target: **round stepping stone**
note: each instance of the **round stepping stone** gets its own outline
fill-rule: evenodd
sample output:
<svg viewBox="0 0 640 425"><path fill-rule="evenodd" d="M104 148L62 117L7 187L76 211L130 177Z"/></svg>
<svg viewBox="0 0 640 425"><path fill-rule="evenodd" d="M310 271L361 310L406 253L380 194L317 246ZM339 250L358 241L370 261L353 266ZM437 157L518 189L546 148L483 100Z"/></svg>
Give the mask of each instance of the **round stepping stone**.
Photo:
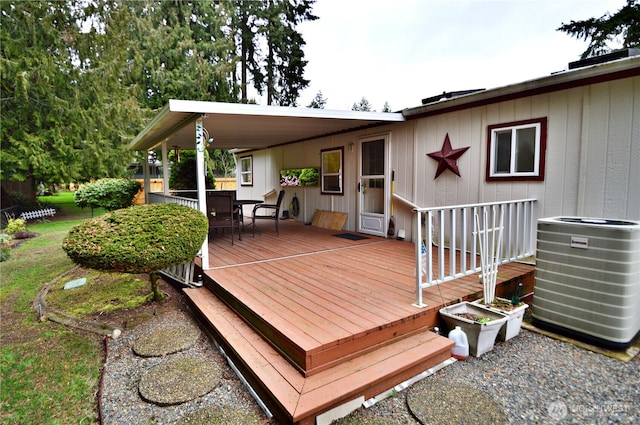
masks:
<svg viewBox="0 0 640 425"><path fill-rule="evenodd" d="M141 378L138 389L141 396L146 401L162 406L180 404L207 394L219 384L222 373L213 361L205 357L193 357L191 358L179 358L166 361L148 370Z"/></svg>
<svg viewBox="0 0 640 425"><path fill-rule="evenodd" d="M174 425L190 425L213 424L238 425L252 425L250 424L260 425L265 424L264 420L253 412L242 408L242 410L224 406L210 406L210 407L199 410L185 417Z"/></svg>
<svg viewBox="0 0 640 425"><path fill-rule="evenodd" d="M456 424L479 425L503 423L509 423L502 407L495 400L476 388L459 383L452 382L444 383L427 378L411 387L407 394L407 404L410 411L421 424Z"/></svg>
<svg viewBox="0 0 640 425"><path fill-rule="evenodd" d="M133 349L134 353L142 357L159 357L189 349L194 345L200 336L200 329L191 325L175 325L152 331L152 332L139 338L134 344Z"/></svg>

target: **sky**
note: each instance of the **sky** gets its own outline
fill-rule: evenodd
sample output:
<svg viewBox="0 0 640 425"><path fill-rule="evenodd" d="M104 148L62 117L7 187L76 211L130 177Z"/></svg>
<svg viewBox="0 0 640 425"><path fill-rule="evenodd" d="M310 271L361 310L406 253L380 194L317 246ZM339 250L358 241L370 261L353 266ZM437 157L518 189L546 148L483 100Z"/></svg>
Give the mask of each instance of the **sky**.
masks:
<svg viewBox="0 0 640 425"><path fill-rule="evenodd" d="M364 97L370 102L373 110L381 111L386 101L393 111L421 105L421 100L444 92L499 87L545 76L568 68L568 63L577 60L589 43L556 30L561 24L602 16L607 12L615 13L626 4L624 0L343 0L317 0L312 11L320 19L301 23L298 28L306 41L304 52L308 62L303 76L311 82L299 98L298 106L308 106L319 90L327 101L326 109L349 110Z"/></svg>

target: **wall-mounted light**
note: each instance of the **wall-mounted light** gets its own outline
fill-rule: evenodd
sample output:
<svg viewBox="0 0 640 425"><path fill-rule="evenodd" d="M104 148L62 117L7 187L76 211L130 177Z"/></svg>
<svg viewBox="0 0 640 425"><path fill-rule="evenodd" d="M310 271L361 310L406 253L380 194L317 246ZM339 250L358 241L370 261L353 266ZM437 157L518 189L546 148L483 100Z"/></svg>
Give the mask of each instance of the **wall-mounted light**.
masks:
<svg viewBox="0 0 640 425"><path fill-rule="evenodd" d="M349 143L348 146L348 150L349 152L353 152L354 147L354 143Z"/></svg>

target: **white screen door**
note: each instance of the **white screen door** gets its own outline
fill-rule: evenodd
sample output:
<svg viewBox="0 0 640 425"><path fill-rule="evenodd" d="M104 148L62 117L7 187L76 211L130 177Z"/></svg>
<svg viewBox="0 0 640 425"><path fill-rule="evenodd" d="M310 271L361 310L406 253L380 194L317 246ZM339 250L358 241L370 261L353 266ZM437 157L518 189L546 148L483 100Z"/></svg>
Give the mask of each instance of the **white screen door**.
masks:
<svg viewBox="0 0 640 425"><path fill-rule="evenodd" d="M358 193L358 232L381 236L386 235L386 207L385 203L386 197L387 178L385 172L387 168L387 137L378 137L360 141L360 154L358 183L357 187Z"/></svg>

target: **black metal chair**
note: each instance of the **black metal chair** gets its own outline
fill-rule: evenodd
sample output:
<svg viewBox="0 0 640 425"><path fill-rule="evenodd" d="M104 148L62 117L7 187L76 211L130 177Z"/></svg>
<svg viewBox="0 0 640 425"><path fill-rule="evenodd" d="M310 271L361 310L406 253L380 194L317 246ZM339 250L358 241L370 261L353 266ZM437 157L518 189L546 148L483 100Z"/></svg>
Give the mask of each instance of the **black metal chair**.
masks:
<svg viewBox="0 0 640 425"><path fill-rule="evenodd" d="M240 231L240 212L239 208L235 203L235 191L217 191L207 193L207 206L209 226L209 234L218 229L231 228L231 244L234 245L234 233L238 232L238 239L242 241L242 235Z"/></svg>
<svg viewBox="0 0 640 425"><path fill-rule="evenodd" d="M278 196L277 202L274 204L266 204L264 203L255 205L252 215L253 236L255 237L255 223L256 219L268 219L275 220L275 226L276 234L279 235L279 220L281 204L285 194L285 190L281 190ZM263 214L261 215L257 213L261 210L271 211L271 214L267 215Z"/></svg>

